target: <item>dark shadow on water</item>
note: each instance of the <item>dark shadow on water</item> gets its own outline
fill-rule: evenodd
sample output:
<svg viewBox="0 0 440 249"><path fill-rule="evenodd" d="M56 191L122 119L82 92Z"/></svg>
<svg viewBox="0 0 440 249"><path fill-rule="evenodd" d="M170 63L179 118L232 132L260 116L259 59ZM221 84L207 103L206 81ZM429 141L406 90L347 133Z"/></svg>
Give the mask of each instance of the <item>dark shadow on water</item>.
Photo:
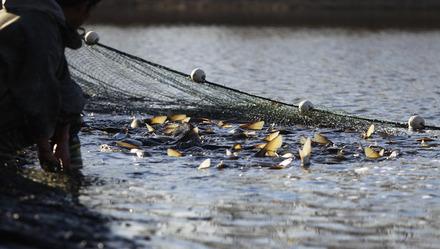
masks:
<svg viewBox="0 0 440 249"><path fill-rule="evenodd" d="M57 175L45 173L39 170L10 168L0 168L0 248L100 248L137 248L131 241L112 235L107 225L110 219L90 210L79 203L78 198L80 189L86 181L79 171L68 175Z"/></svg>

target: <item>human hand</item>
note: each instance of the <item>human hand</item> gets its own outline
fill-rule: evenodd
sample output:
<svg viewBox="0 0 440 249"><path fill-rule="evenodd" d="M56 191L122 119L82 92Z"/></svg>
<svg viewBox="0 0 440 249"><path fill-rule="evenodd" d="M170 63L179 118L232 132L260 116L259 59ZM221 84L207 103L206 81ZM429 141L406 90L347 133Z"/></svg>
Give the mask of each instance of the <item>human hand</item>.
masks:
<svg viewBox="0 0 440 249"><path fill-rule="evenodd" d="M71 162L70 156L69 139L69 135L70 125L62 125L64 126L59 126L57 127L53 141L55 145L54 146L54 157L60 161L62 165L64 171L70 170Z"/></svg>
<svg viewBox="0 0 440 249"><path fill-rule="evenodd" d="M37 140L38 151L38 155L40 163L42 169L48 172L60 172L62 169L60 161L56 158L52 152L51 147L49 143L49 139L43 138L38 141Z"/></svg>
<svg viewBox="0 0 440 249"><path fill-rule="evenodd" d="M58 141L55 145L54 149L55 153L54 152L54 157L61 162L63 170L66 171L66 170L70 170L71 163L70 154L70 150L68 140L66 141L62 140L64 141Z"/></svg>

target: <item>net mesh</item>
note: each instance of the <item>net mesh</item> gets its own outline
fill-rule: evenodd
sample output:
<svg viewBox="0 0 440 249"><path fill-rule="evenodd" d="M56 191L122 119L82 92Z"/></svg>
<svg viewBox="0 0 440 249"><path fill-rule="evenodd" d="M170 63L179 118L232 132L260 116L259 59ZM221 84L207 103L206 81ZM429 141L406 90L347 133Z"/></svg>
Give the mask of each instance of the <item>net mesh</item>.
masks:
<svg viewBox="0 0 440 249"><path fill-rule="evenodd" d="M238 121L261 120L282 125L303 125L307 126L362 130L372 123L378 123L385 124L389 127L402 127L406 125L399 123L361 118L321 109L316 109L306 114L301 114L296 106L283 103L243 92L210 82L198 83L191 80L189 75L168 68L145 60L104 45L100 44L93 46L86 46L76 51L66 51L73 78L80 84L85 92L90 98L87 108L89 111L102 112L138 112L152 114L163 114L182 113L194 116L218 119L232 119Z"/></svg>

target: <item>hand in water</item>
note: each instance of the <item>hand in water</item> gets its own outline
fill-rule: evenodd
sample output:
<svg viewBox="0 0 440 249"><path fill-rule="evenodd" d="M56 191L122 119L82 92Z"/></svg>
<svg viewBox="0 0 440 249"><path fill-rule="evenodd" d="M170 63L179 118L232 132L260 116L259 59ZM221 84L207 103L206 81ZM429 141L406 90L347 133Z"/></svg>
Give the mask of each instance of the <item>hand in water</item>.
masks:
<svg viewBox="0 0 440 249"><path fill-rule="evenodd" d="M42 138L37 141L38 151L39 158L41 166L45 171L52 172L57 172L66 171L70 170L70 162L69 139L69 135L70 125L57 126L54 137L52 138L52 142L53 146L50 145L48 138Z"/></svg>
<svg viewBox="0 0 440 249"><path fill-rule="evenodd" d="M54 153L54 157L60 161L62 166L63 170L66 171L70 170L71 162L70 156L69 141L69 136L70 126L71 125L67 124L66 125L58 126L56 129L55 134L53 138L54 147L53 148Z"/></svg>
<svg viewBox="0 0 440 249"><path fill-rule="evenodd" d="M63 170L66 171L66 170L70 170L71 161L70 157L69 144L67 139L67 141L63 140L64 141L59 141L55 144L54 151L55 149L54 157L61 162Z"/></svg>
<svg viewBox="0 0 440 249"><path fill-rule="evenodd" d="M39 152L39 159L42 169L48 172L60 172L62 171L62 167L60 161L50 152Z"/></svg>
<svg viewBox="0 0 440 249"><path fill-rule="evenodd" d="M37 140L38 151L38 155L41 167L46 171L51 172L60 172L62 169L60 161L53 155L50 144L49 143L49 139L45 138L44 138Z"/></svg>

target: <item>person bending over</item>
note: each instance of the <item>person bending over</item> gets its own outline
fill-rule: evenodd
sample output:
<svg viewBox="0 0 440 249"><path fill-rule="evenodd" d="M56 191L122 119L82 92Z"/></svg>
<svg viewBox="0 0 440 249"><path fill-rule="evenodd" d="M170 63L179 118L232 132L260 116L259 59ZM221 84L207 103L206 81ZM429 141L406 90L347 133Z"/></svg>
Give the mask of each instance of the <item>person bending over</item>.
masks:
<svg viewBox="0 0 440 249"><path fill-rule="evenodd" d="M71 163L70 147L75 144L79 145L78 135L80 115L83 110L85 102L84 95L81 89L71 78L64 52L65 48L79 49L83 43L77 30L87 18L93 6L97 4L100 0L3 0L0 12L0 159L1 165L8 165L16 162L16 152L26 147L36 144L38 149L38 156L42 168L50 171L69 170Z"/></svg>

